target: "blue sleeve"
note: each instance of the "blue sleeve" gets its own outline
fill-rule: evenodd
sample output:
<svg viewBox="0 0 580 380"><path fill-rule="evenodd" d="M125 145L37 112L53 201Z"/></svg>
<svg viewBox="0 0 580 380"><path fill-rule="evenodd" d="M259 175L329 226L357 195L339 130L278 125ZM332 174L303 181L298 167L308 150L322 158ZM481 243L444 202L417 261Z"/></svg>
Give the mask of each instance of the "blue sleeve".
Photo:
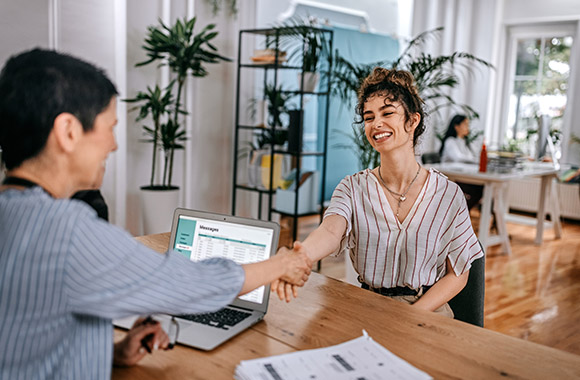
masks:
<svg viewBox="0 0 580 380"><path fill-rule="evenodd" d="M239 294L245 278L243 268L232 261L223 259L213 259L195 263L176 252L170 251L164 255L158 253L141 244L125 231L98 219L86 209L86 213L80 213L71 234L70 249L66 260L65 285L68 306L72 312L114 319L137 314L160 313L196 313L216 310L228 304Z"/></svg>

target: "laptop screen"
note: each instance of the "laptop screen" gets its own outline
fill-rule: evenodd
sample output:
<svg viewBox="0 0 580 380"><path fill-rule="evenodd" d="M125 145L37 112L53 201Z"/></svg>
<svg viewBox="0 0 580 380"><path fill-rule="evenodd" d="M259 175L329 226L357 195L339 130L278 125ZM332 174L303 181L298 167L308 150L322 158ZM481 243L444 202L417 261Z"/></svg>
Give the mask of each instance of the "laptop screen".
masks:
<svg viewBox="0 0 580 380"><path fill-rule="evenodd" d="M239 264L246 264L265 260L269 258L272 248L274 230L266 228L186 215L179 215L178 218L173 249L193 261L198 261L210 258L217 257L230 259ZM261 304L264 299L265 287L263 286L238 298L242 300L254 303Z"/></svg>

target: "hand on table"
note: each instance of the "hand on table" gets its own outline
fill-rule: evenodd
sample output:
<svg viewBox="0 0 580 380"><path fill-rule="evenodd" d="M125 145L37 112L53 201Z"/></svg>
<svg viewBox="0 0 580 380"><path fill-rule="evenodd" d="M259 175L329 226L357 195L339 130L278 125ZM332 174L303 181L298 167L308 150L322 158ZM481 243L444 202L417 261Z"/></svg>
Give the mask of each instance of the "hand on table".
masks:
<svg viewBox="0 0 580 380"><path fill-rule="evenodd" d="M131 366L135 364L144 357L147 353L160 348L163 349L168 349L169 338L162 328L160 323L149 317L147 318L139 318L121 341L114 343L114 349L113 362L115 366ZM147 344L148 350L141 344Z"/></svg>

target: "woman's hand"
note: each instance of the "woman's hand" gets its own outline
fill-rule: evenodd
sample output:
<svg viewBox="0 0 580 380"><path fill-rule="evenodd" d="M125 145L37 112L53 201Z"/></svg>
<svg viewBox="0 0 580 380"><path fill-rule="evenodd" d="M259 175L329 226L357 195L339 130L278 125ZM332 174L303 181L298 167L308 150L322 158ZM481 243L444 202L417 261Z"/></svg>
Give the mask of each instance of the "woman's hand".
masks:
<svg viewBox="0 0 580 380"><path fill-rule="evenodd" d="M312 265L312 261L302 248L301 242L295 242L292 250L285 248L281 248L278 252L275 257L279 257L279 259L284 261L284 273L279 280L281 280L292 285L303 286L311 272Z"/></svg>
<svg viewBox="0 0 580 380"><path fill-rule="evenodd" d="M167 349L169 342L169 338L162 328L160 323L149 317L147 318L139 318L121 341L114 343L113 365L118 366L132 366L142 359L147 353L159 348L163 349ZM146 345L147 349L142 346Z"/></svg>
<svg viewBox="0 0 580 380"><path fill-rule="evenodd" d="M292 296L297 299L298 295L298 286L292 284L288 282L283 279L279 279L272 282L271 286L271 290L277 294L280 300L286 300L286 302L290 302ZM279 254L283 252L290 254L294 253L299 254L303 254L309 257L306 252L301 242L295 240L292 250L284 247L278 251ZM308 274L303 277L304 282L306 282L310 273L309 269ZM310 268L311 270L312 262L310 262Z"/></svg>

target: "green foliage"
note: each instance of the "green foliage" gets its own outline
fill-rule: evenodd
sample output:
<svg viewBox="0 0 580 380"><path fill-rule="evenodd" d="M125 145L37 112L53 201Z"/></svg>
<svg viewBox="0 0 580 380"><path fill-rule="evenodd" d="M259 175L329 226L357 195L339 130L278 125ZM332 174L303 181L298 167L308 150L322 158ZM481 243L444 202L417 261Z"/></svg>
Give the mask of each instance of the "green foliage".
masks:
<svg viewBox="0 0 580 380"><path fill-rule="evenodd" d="M278 145L283 145L287 141L288 137L288 131L285 129L277 129L265 128L260 130L257 139L255 146L252 147L255 149L260 149L271 144Z"/></svg>
<svg viewBox="0 0 580 380"><path fill-rule="evenodd" d="M172 188L172 182L174 151L185 147L180 143L187 139L181 123L182 116L188 113L182 108L181 100L183 93L185 81L188 75L195 77L204 77L208 75L205 65L231 60L218 54L217 48L210 42L218 35L214 24L207 25L199 33L194 34L196 18L189 19L177 20L173 26L167 26L160 20L160 26L148 26L143 48L147 52L148 60L135 64L137 68L154 62L161 66L168 65L174 78L166 89L162 90L156 85L154 89L148 87L146 92L139 92L135 98L125 100L129 102L138 103L139 114L136 120L140 121L151 115L153 122L153 127L143 126L144 132L149 138L144 141L153 143L153 159L150 186L154 186L157 150L162 149L164 156L164 166L162 183L161 187Z"/></svg>
<svg viewBox="0 0 580 380"><path fill-rule="evenodd" d="M351 139L351 144L337 144L334 146L338 148L351 149L357 154L359 162L360 168L369 168L378 166L380 162L380 155L370 144L367 139L365 134L364 127L354 124L352 126L352 135L342 131L338 131Z"/></svg>
<svg viewBox="0 0 580 380"><path fill-rule="evenodd" d="M273 84L267 84L264 90L264 94L268 105L268 121L270 126L283 126L281 119L282 115L286 113L294 106L288 102L296 95L285 91L281 85L276 88Z"/></svg>
<svg viewBox="0 0 580 380"><path fill-rule="evenodd" d="M345 105L352 106L356 98L358 89L366 77L378 66L391 69L406 70L413 74L419 94L426 103L434 105L426 112L436 120L441 118L440 111L449 107L467 115L469 119L479 119L479 114L467 104L457 102L446 93L458 85L466 74L472 74L476 67L493 68L491 64L466 52L455 52L450 55L433 56L425 52L422 48L428 38L439 35L444 27L440 27L420 34L410 41L403 53L393 62L384 60L366 64L355 64L340 55L337 50L334 55L336 64L333 69L331 89L334 95L338 96ZM355 133L351 136L353 143L352 148L361 158L361 162L368 162L374 166L379 164L379 155L368 142L364 133L355 128Z"/></svg>
<svg viewBox="0 0 580 380"><path fill-rule="evenodd" d="M302 58L302 67L304 72L316 72L319 68L319 61L326 58L330 67L331 56L328 42L324 30L316 27L309 21L300 17L293 17L280 24L276 25L277 33L279 37L279 42L275 39L269 38L266 44L268 48L275 48L277 43L280 50L288 50L290 63L299 57Z"/></svg>
<svg viewBox="0 0 580 380"><path fill-rule="evenodd" d="M153 142L152 168L150 180L150 186L153 187L154 183L156 164L158 145L159 141L163 136L162 118L166 119L171 114L174 103L172 91L173 82L166 89L162 91L157 84L153 90L148 86L146 92L138 92L135 98L124 100L130 103L139 103L142 105L129 109L131 111L139 108L139 114L135 121L140 121L146 118L150 115L154 125L153 129L143 124L144 132L152 138L144 141Z"/></svg>

